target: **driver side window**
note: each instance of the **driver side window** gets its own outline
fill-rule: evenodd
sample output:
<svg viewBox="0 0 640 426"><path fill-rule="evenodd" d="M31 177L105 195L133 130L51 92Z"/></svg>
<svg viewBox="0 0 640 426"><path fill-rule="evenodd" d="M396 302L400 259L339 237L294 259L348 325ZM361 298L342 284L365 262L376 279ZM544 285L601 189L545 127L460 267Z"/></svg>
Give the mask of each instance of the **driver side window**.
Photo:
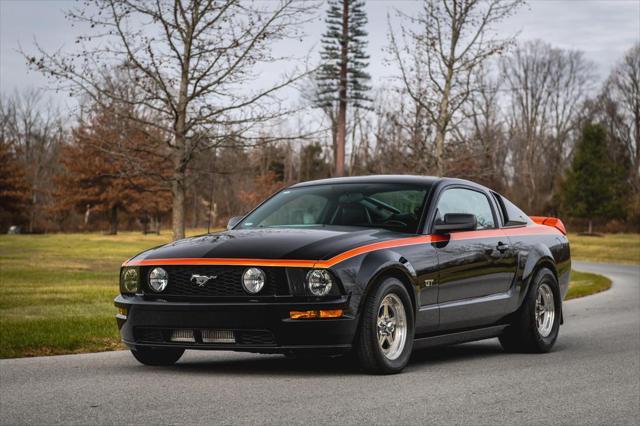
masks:
<svg viewBox="0 0 640 426"><path fill-rule="evenodd" d="M458 213L475 214L477 221L477 229L487 229L496 228L489 200L486 195L480 192L463 188L454 188L445 190L438 201L437 210L437 216L436 220L443 220L445 214L454 213Z"/></svg>

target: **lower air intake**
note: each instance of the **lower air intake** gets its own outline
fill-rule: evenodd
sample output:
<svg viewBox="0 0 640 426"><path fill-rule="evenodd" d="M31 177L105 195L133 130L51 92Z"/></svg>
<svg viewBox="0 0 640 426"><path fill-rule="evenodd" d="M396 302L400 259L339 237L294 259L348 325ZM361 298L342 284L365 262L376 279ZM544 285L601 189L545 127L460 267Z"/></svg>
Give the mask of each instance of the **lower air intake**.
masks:
<svg viewBox="0 0 640 426"><path fill-rule="evenodd" d="M232 330L202 330L202 343L235 343L236 341L234 334Z"/></svg>
<svg viewBox="0 0 640 426"><path fill-rule="evenodd" d="M170 341L175 342L188 342L195 343L195 338L192 329L174 329L176 330L171 330Z"/></svg>

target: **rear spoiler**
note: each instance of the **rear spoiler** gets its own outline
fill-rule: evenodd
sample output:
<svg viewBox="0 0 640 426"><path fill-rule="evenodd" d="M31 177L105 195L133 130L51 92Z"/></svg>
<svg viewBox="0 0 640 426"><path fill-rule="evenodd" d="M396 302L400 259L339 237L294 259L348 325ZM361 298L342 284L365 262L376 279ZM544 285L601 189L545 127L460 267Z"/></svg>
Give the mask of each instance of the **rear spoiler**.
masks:
<svg viewBox="0 0 640 426"><path fill-rule="evenodd" d="M529 216L533 221L538 224L543 225L554 227L565 235L567 234L566 228L562 221L558 218L553 217L535 216Z"/></svg>

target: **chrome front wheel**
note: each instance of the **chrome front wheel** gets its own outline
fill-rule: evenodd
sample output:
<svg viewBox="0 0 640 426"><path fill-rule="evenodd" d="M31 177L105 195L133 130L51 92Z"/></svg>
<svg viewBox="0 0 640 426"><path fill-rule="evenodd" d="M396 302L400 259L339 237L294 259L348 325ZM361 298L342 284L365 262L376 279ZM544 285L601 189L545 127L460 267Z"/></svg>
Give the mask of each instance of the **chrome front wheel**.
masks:
<svg viewBox="0 0 640 426"><path fill-rule="evenodd" d="M386 277L378 281L372 283L373 289L367 296L363 303L358 331L354 343L354 351L362 367L369 372L379 374L390 374L399 373L408 364L413 346L414 328L414 308L411 297L403 283L395 277Z"/></svg>
<svg viewBox="0 0 640 426"><path fill-rule="evenodd" d="M388 293L382 300L378 309L377 322L377 330L378 344L383 355L390 360L396 360L403 352L407 338L407 317L404 305L399 297L393 293Z"/></svg>

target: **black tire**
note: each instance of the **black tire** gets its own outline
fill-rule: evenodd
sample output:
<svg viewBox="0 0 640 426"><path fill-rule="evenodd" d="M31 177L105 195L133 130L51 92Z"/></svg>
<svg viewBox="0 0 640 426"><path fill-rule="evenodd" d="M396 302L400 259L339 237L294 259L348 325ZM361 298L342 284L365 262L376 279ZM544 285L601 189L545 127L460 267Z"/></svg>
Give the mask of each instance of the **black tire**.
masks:
<svg viewBox="0 0 640 426"><path fill-rule="evenodd" d="M521 307L514 315L510 324L499 338L502 347L508 352L531 353L542 353L549 352L553 347L558 336L561 317L561 299L557 280L552 271L546 268L540 268L532 281ZM536 300L539 288L545 285L552 290L555 313L550 333L546 337L540 334L536 320Z"/></svg>
<svg viewBox="0 0 640 426"><path fill-rule="evenodd" d="M373 285L376 286L368 296L364 303L357 335L355 341L355 354L361 367L368 372L376 374L392 374L401 372L408 362L412 351L414 338L414 311L409 294L403 285L397 278L388 277ZM394 359L389 359L384 353L378 342L378 313L384 298L391 294L395 295L403 305L406 319L406 338L399 356Z"/></svg>
<svg viewBox="0 0 640 426"><path fill-rule="evenodd" d="M139 348L133 349L131 351L136 360L145 365L156 366L167 366L175 364L181 357L184 353L186 349L176 348Z"/></svg>

